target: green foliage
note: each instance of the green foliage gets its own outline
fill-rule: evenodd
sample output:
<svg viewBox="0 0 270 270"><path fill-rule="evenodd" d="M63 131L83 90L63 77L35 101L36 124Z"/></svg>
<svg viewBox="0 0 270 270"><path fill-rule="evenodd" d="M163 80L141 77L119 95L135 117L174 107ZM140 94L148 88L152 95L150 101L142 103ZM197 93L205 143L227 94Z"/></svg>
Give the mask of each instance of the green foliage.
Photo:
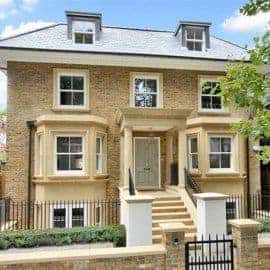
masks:
<svg viewBox="0 0 270 270"><path fill-rule="evenodd" d="M269 109L270 101L270 78L259 72L260 66L270 64L270 31L268 31L260 38L258 37L254 38L254 47L248 51L250 63L232 63L227 66L226 72L226 76L220 78L221 93L223 97L223 101L225 105L233 105L236 109L240 109L246 111L246 118L239 123L233 126L232 130L251 140L258 140L270 138L270 113ZM261 11L263 12L270 11L270 4L269 0L265 1L261 0L252 0L240 10L243 14L250 15L254 15ZM257 157L265 163L270 163L270 146L263 146Z"/></svg>
<svg viewBox="0 0 270 270"><path fill-rule="evenodd" d="M258 231L259 233L268 232L269 234L270 230L270 219L258 219L258 222L262 223L261 224L260 228L259 226L259 231Z"/></svg>
<svg viewBox="0 0 270 270"><path fill-rule="evenodd" d="M36 230L12 231L5 231L0 233L0 249L17 248L27 248L45 246L58 246L83 243L110 242L112 242L116 247L125 246L125 229L123 225L117 226L101 226L79 227L67 229L62 229L54 228L56 229Z"/></svg>
<svg viewBox="0 0 270 270"><path fill-rule="evenodd" d="M270 11L270 1L268 0L250 0L250 2L245 5L245 6L240 9L240 12L246 15L254 15L258 13L259 12L265 12Z"/></svg>
<svg viewBox="0 0 270 270"><path fill-rule="evenodd" d="M0 110L0 123L6 120L6 111L4 110Z"/></svg>

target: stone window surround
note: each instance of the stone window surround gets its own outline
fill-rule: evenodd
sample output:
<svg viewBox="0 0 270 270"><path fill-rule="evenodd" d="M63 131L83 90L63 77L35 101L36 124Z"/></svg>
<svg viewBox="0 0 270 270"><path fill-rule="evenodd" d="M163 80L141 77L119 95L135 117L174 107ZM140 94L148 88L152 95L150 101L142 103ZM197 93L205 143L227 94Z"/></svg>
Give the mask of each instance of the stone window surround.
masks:
<svg viewBox="0 0 270 270"><path fill-rule="evenodd" d="M57 175L84 175L85 173L85 167L86 165L85 158L87 146L85 142L85 134L83 133L77 132L79 133L61 133L57 134L57 133L53 135L54 139L54 151L53 149L54 157L54 162L53 160L54 166L54 174ZM59 137L78 137L82 138L82 170L64 170L66 171L57 170L57 138Z"/></svg>
<svg viewBox="0 0 270 270"><path fill-rule="evenodd" d="M150 109L163 108L163 75L162 73L150 72L131 72L130 75L130 107L139 108L146 108ZM157 81L157 106L155 107L136 107L135 104L134 100L135 90L134 83L136 78L156 79Z"/></svg>
<svg viewBox="0 0 270 270"><path fill-rule="evenodd" d="M187 156L188 162L188 167L190 172L193 173L199 173L199 153L200 155L199 150L199 137L197 133L195 134L189 134L187 135L188 143L188 158ZM198 168L192 168L191 163L192 165L191 156L193 154L197 154L196 153L193 153L191 154L190 149L191 151L191 139L192 139L196 138L197 140L197 153L198 164Z"/></svg>
<svg viewBox="0 0 270 270"><path fill-rule="evenodd" d="M35 136L35 146L36 144L35 150L35 154L36 160L34 168L35 170L35 175L41 177L42 177L43 173L43 167L44 149L44 134L41 132L37 132Z"/></svg>
<svg viewBox="0 0 270 270"><path fill-rule="evenodd" d="M76 69L54 68L53 71L53 87L54 91L53 104L53 110L57 110L64 111L68 110L69 111L81 111L89 110L89 70L83 69ZM60 90L59 84L60 80L60 76L64 76L62 75L71 76L80 76L84 77L84 104L83 106L79 105L61 105L60 102L60 93L59 88Z"/></svg>
<svg viewBox="0 0 270 270"><path fill-rule="evenodd" d="M232 173L236 172L235 169L236 156L235 149L235 136L231 135L233 134L215 133L209 133L207 137L208 145L207 150L208 148L208 154L207 152L208 160L209 172L212 173ZM210 139L213 137L217 137L222 138L222 137L231 139L231 156L230 163L231 167L229 168L210 168L210 152L211 154L210 147Z"/></svg>
<svg viewBox="0 0 270 270"><path fill-rule="evenodd" d="M107 134L105 132L97 131L95 133L95 143L97 138L101 138L101 155L100 155L102 158L102 169L101 171L97 171L96 168L97 157L96 142L95 145L95 172L97 176L102 174L107 173Z"/></svg>
<svg viewBox="0 0 270 270"><path fill-rule="evenodd" d="M202 108L201 97L201 84L204 82L210 81L213 82L217 82L219 76L213 75L199 75L198 78L198 112L204 112L216 114L218 113L225 114L223 113L228 113L229 111L227 107L224 107L223 103L221 109L208 109Z"/></svg>
<svg viewBox="0 0 270 270"><path fill-rule="evenodd" d="M63 203L59 202L61 203L56 203L50 206L50 228L53 228L53 217L54 209L65 209L65 225L66 229L67 227L71 228L72 226L72 209L75 208L83 208L84 224L85 227L87 224L87 203L79 203L75 202L71 204L72 203Z"/></svg>

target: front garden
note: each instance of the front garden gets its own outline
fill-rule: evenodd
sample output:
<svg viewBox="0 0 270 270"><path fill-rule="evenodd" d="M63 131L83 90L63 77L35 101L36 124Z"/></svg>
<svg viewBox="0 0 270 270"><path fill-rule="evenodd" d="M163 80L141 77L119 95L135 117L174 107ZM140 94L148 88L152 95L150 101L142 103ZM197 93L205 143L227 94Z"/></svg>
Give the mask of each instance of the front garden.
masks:
<svg viewBox="0 0 270 270"><path fill-rule="evenodd" d="M111 242L116 247L121 247L125 246L126 238L125 233L125 229L123 225L116 225L114 226L92 226L86 227L64 228L59 228L40 230L31 230L9 231L4 231L0 233L0 250L3 250L11 248L29 248L47 246L59 246L77 244L83 244L98 243Z"/></svg>

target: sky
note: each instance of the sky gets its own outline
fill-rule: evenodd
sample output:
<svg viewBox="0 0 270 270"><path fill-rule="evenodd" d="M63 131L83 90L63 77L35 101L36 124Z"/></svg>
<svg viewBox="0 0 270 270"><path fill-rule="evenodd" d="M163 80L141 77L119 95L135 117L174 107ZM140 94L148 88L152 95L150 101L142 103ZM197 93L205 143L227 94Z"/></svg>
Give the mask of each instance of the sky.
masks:
<svg viewBox="0 0 270 270"><path fill-rule="evenodd" d="M175 30L179 20L185 20L206 21L212 23L211 34L236 43L243 46L247 45L252 47L252 37L262 34L265 29L270 29L270 12L266 13L262 13L252 17L249 17L239 14L239 8L249 0L144 0L0 0L0 38L1 38L43 27L58 22L65 22L65 16L64 11L69 10L99 12L103 14L103 25L170 30ZM6 77L0 70L0 109L6 108Z"/></svg>

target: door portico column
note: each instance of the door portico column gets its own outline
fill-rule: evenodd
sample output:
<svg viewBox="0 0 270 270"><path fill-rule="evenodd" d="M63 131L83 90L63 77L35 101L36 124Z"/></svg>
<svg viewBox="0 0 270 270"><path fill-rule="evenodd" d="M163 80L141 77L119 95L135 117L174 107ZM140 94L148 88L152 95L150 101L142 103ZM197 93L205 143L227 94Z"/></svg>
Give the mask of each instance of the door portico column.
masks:
<svg viewBox="0 0 270 270"><path fill-rule="evenodd" d="M184 188L185 186L185 177L184 168L188 167L187 166L187 146L185 130L183 129L182 129L178 131L178 170L178 176L179 178L178 185L180 188Z"/></svg>
<svg viewBox="0 0 270 270"><path fill-rule="evenodd" d="M166 185L170 185L171 179L171 165L173 162L173 134L172 134L168 132L166 135Z"/></svg>
<svg viewBox="0 0 270 270"><path fill-rule="evenodd" d="M132 144L133 146L132 139L132 128L130 127L125 127L124 130L124 150L123 152L124 156L123 160L124 166L123 165L124 173L124 186L127 187L129 186L129 170L130 168L132 173L133 169L132 171L133 165L133 153Z"/></svg>

